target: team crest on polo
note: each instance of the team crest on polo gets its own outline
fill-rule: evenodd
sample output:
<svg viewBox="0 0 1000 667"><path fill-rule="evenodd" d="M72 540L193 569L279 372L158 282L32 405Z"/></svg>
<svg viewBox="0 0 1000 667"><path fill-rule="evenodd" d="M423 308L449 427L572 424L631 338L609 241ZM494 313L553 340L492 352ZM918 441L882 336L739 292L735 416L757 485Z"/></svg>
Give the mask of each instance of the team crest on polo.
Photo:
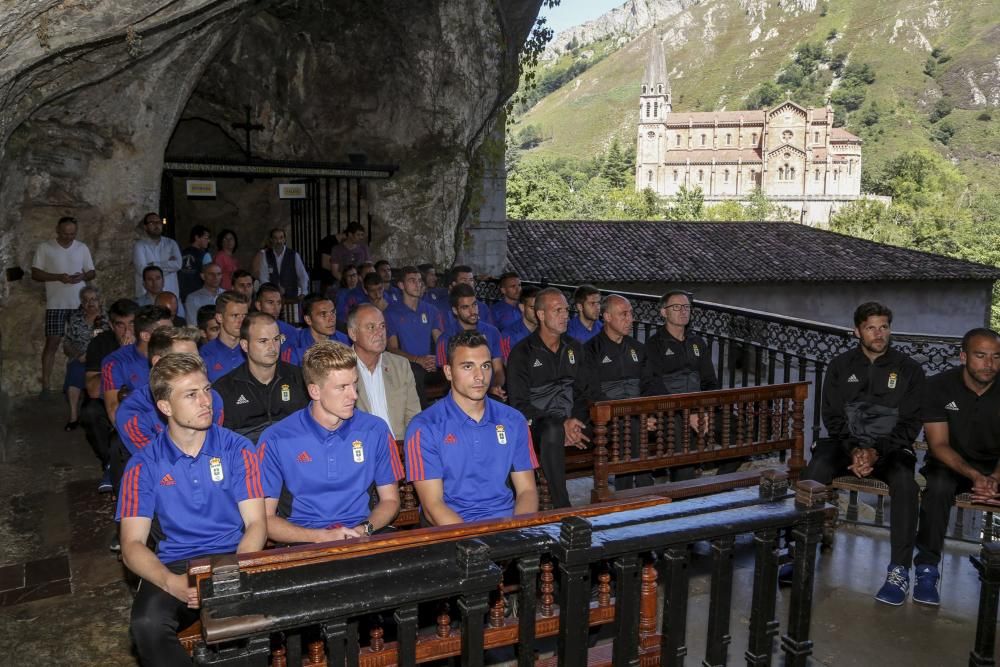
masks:
<svg viewBox="0 0 1000 667"><path fill-rule="evenodd" d="M892 389L896 388L897 382L897 373L893 372L889 374L888 381L888 389Z"/></svg>
<svg viewBox="0 0 1000 667"><path fill-rule="evenodd" d="M698 345L693 343L692 348L693 353L696 357L700 357L700 350Z"/></svg>
<svg viewBox="0 0 1000 667"><path fill-rule="evenodd" d="M210 474L213 482L221 482L224 477L221 458L217 457L212 457L209 462L210 466Z"/></svg>
<svg viewBox="0 0 1000 667"><path fill-rule="evenodd" d="M427 324L428 322L427 314L425 313L421 313L421 323L423 324Z"/></svg>
<svg viewBox="0 0 1000 667"><path fill-rule="evenodd" d="M630 355L632 359L635 362L639 362L638 357L636 352L634 348L630 348Z"/></svg>
<svg viewBox="0 0 1000 667"><path fill-rule="evenodd" d="M499 445L507 445L507 438L505 430L502 424L496 425L497 438Z"/></svg>
<svg viewBox="0 0 1000 667"><path fill-rule="evenodd" d="M570 364L575 364L575 357L574 353L572 349L568 349L570 350L567 350L567 354L568 360Z"/></svg>
<svg viewBox="0 0 1000 667"><path fill-rule="evenodd" d="M290 402L290 385L284 383L281 387L281 398L283 402Z"/></svg>
<svg viewBox="0 0 1000 667"><path fill-rule="evenodd" d="M362 443L360 440L356 440L352 443L353 459L355 463L364 463L364 453Z"/></svg>

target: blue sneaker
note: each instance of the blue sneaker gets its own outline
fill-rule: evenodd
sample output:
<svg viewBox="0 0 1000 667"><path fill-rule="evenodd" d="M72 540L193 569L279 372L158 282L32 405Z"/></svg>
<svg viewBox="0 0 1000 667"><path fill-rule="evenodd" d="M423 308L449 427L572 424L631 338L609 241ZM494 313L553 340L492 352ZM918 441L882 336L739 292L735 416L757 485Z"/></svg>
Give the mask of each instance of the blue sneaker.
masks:
<svg viewBox="0 0 1000 667"><path fill-rule="evenodd" d="M895 606L901 606L905 601L909 587L909 569L902 566L889 566L885 582L875 597L876 601Z"/></svg>
<svg viewBox="0 0 1000 667"><path fill-rule="evenodd" d="M778 574L778 581L779 585L791 586L793 582L794 570L792 562L787 562L780 566Z"/></svg>
<svg viewBox="0 0 1000 667"><path fill-rule="evenodd" d="M106 466L101 480L98 487L98 493L109 493L114 489L111 480L110 466Z"/></svg>
<svg viewBox="0 0 1000 667"><path fill-rule="evenodd" d="M938 589L938 582L940 577L939 572L937 567L933 565L918 565L915 569L915 581L912 598L915 603L931 606L939 606L940 602L940 597Z"/></svg>

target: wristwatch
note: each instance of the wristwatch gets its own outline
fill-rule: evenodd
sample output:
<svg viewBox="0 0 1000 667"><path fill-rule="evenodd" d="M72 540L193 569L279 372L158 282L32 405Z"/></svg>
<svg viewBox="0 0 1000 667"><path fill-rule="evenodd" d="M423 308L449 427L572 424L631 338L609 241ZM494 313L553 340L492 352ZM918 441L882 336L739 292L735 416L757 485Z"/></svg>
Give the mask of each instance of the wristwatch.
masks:
<svg viewBox="0 0 1000 667"><path fill-rule="evenodd" d="M375 528L372 522L367 520L360 525L363 526L365 536L370 536L375 532Z"/></svg>

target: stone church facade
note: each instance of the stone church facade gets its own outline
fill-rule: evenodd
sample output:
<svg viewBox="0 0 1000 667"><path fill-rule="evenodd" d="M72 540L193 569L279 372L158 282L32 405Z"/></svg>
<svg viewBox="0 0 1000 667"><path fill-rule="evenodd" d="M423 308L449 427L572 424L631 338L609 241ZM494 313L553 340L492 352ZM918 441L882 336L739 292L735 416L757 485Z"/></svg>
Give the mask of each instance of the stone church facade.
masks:
<svg viewBox="0 0 1000 667"><path fill-rule="evenodd" d="M707 205L746 198L759 186L767 197L797 214L799 221L811 225L825 225L838 208L861 197L861 139L841 128L833 127L833 108L806 108L787 100L768 110L705 112L673 112L671 90L660 40L655 38L641 87L639 113L636 176L636 190L651 189L664 198L676 195L682 185L690 190L700 187Z"/></svg>

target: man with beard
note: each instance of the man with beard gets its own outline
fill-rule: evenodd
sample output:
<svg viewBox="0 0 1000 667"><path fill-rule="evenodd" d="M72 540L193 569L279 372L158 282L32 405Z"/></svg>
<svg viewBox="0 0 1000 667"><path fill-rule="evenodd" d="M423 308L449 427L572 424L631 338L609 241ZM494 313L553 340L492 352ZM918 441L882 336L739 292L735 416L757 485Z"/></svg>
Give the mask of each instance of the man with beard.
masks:
<svg viewBox="0 0 1000 667"><path fill-rule="evenodd" d="M240 331L240 345L247 358L246 362L221 378L213 386L221 396L224 404L223 425L256 443L263 430L306 406L309 402L300 368L279 359L282 336L274 318L267 313L253 312L244 318Z"/></svg>
<svg viewBox="0 0 1000 667"><path fill-rule="evenodd" d="M189 585L186 570L191 559L210 555L253 552L262 549L267 538L263 491L260 485L257 459L248 440L212 423L212 394L203 361L193 354L168 354L158 363L150 373L150 386L157 407L168 419L167 429L131 458L123 478L116 519L120 522L120 539L124 564L141 579L132 606L130 628L141 664L148 666L168 666L190 663L190 659L179 641L176 633L198 619L198 591ZM154 520L162 534L154 553L147 545Z"/></svg>
<svg viewBox="0 0 1000 667"><path fill-rule="evenodd" d="M959 367L934 376L927 381L922 416L926 437L930 450L922 472L927 482L920 501L919 529L916 538L914 602L934 606L940 605L938 567L952 504L956 494L972 491L973 500L1000 506L1000 391L995 382L1000 365L1000 334L989 329L977 328L966 333L962 342Z"/></svg>
<svg viewBox="0 0 1000 667"><path fill-rule="evenodd" d="M492 371L491 353L484 335L474 331L465 331L454 336L449 342L444 373L452 385L449 394L416 417L407 431L406 444L407 473L420 499L422 515L430 525L444 525L487 519L505 518L538 511L538 497L533 470L538 467L525 418L516 410L488 397Z"/></svg>
<svg viewBox="0 0 1000 667"><path fill-rule="evenodd" d="M453 317L452 322L446 325L445 330L437 339L437 365L442 368L447 362L447 346L450 338L464 331L477 331L483 334L488 342L493 362L493 377L490 392L497 398L504 399L505 372L500 332L493 326L480 320L479 302L476 298L474 289L466 283L456 283L449 293L449 301Z"/></svg>
<svg viewBox="0 0 1000 667"><path fill-rule="evenodd" d="M386 527L399 511L398 481L404 473L395 442L387 424L378 417L356 410L358 375L356 353L350 348L332 341L320 341L306 351L302 368L311 404L263 432L258 449L265 495L269 537L278 543L318 543L369 535ZM370 489L374 485L379 501L370 509Z"/></svg>
<svg viewBox="0 0 1000 667"><path fill-rule="evenodd" d="M918 363L890 346L892 311L881 303L867 302L859 305L854 314L855 332L860 344L830 361L823 388L822 417L828 435L814 444L809 462L800 478L828 484L837 476L852 474L860 478L870 477L885 482L890 489L890 561L885 582L875 597L880 602L895 606L901 605L906 599L916 531L919 493L914 477L916 457L912 446L921 429L921 400L924 384L924 372ZM790 580L792 568L787 565L782 568L781 579Z"/></svg>

